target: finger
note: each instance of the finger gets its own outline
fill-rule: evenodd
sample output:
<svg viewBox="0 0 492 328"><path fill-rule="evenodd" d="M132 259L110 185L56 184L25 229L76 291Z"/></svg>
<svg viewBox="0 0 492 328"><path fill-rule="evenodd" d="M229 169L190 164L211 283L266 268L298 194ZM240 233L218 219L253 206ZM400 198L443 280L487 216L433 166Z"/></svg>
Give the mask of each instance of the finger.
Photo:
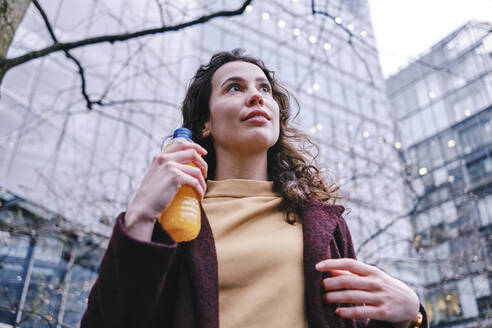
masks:
<svg viewBox="0 0 492 328"><path fill-rule="evenodd" d="M344 275L355 276L359 276L346 270L330 270L330 272L333 277L338 276Z"/></svg>
<svg viewBox="0 0 492 328"><path fill-rule="evenodd" d="M206 183L201 170L197 167L185 164L175 163L175 167L185 173L192 176L196 179L199 180L200 184L203 188L204 189L206 189Z"/></svg>
<svg viewBox="0 0 492 328"><path fill-rule="evenodd" d="M368 277L352 275L350 275L344 275L332 277L327 278L323 280L323 288L328 291L331 290L350 289L370 291L381 291L382 287L380 283L374 279Z"/></svg>
<svg viewBox="0 0 492 328"><path fill-rule="evenodd" d="M324 294L324 298L326 302L333 303L343 303L364 304L377 305L381 304L380 296L377 293L373 292L358 290L345 290L341 291L332 291Z"/></svg>
<svg viewBox="0 0 492 328"><path fill-rule="evenodd" d="M178 186L178 188L184 185L194 188L194 189L202 201L205 193L206 186L199 170L193 167L181 164L176 164L176 166L174 169L174 177L175 181Z"/></svg>
<svg viewBox="0 0 492 328"><path fill-rule="evenodd" d="M344 307L340 307L335 310L335 313L342 318L353 319L369 318L378 320L382 320L386 319L383 312L380 307L369 305L359 305L361 306Z"/></svg>
<svg viewBox="0 0 492 328"><path fill-rule="evenodd" d="M168 153L171 152L175 152L181 150L194 149L202 156L207 154L207 150L198 144L193 142L180 139L174 142L167 147L163 151Z"/></svg>
<svg viewBox="0 0 492 328"><path fill-rule="evenodd" d="M319 262L316 266L316 270L323 272L334 270L346 270L352 273L363 275L367 275L372 274L377 272L377 269L371 266L357 260L348 258L344 258L342 259L330 259Z"/></svg>
<svg viewBox="0 0 492 328"><path fill-rule="evenodd" d="M187 150L182 150L174 152L161 154L160 155L161 158L164 158L164 162L167 161L173 161L177 163L184 164L192 163L201 170L203 177L207 177L208 166L204 159L197 153L195 149L185 149Z"/></svg>

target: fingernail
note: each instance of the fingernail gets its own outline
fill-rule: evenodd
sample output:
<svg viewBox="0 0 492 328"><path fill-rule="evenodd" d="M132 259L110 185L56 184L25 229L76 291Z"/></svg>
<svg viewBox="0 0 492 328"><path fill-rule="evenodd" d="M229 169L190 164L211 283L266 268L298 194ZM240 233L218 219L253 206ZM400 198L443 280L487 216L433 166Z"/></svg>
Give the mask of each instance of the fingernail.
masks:
<svg viewBox="0 0 492 328"><path fill-rule="evenodd" d="M323 262L320 262L316 264L315 267L317 270L320 270L324 268L325 266Z"/></svg>

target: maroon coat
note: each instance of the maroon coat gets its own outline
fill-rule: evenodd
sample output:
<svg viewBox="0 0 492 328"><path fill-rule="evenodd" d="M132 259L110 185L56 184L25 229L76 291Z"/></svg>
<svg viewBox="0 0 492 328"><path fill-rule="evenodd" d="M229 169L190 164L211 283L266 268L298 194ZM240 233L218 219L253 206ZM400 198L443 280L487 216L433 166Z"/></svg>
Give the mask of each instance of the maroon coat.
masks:
<svg viewBox="0 0 492 328"><path fill-rule="evenodd" d="M202 228L197 238L190 242L177 244L160 225L156 223L151 242L141 242L130 237L124 225L124 212L118 218L109 245L100 267L99 275L89 295L88 306L81 323L81 328L90 327L140 327L217 328L219 324L218 313L218 278L217 259L214 241L211 229L205 214L202 208ZM315 264L324 259L332 258L355 257L351 236L345 221L341 215L344 210L343 206L333 206L317 202L303 210L303 249L307 316L310 328L392 327L387 323L365 320L344 320L334 314L335 304L328 304L322 301L322 279L327 276L315 270Z"/></svg>

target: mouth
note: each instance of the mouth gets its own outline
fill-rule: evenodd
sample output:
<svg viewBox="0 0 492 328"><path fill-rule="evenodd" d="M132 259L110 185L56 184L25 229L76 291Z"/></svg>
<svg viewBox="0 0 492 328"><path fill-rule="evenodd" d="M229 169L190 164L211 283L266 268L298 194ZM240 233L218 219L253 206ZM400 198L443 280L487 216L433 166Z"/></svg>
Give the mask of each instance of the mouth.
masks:
<svg viewBox="0 0 492 328"><path fill-rule="evenodd" d="M242 120L244 121L259 120L263 121L266 120L270 121L271 119L270 115L266 112L262 110L254 110L247 114L247 116Z"/></svg>

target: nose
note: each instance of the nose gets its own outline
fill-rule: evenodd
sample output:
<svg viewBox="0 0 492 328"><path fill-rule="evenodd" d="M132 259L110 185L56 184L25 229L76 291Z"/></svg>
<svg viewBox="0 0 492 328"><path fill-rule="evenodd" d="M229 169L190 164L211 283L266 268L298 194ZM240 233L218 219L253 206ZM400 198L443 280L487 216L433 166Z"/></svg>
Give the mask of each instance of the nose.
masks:
<svg viewBox="0 0 492 328"><path fill-rule="evenodd" d="M264 101L262 95L258 93L255 93L248 99L247 104L250 107L257 105L263 106L264 105Z"/></svg>

